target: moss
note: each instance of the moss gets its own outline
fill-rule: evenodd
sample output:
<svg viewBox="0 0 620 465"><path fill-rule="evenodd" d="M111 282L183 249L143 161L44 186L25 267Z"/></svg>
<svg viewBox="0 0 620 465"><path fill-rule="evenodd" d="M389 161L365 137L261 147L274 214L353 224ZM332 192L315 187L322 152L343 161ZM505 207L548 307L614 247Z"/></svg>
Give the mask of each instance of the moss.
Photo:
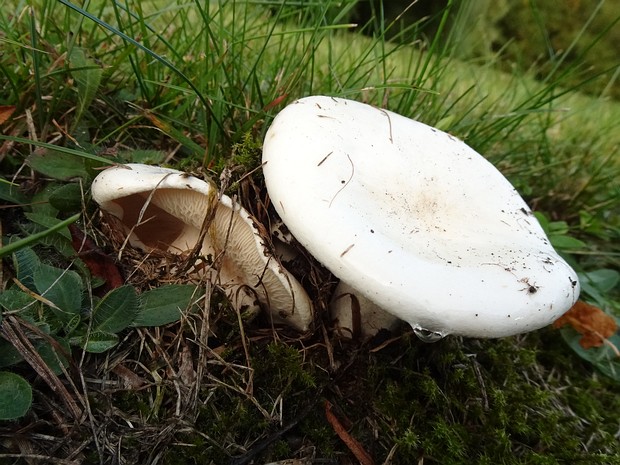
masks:
<svg viewBox="0 0 620 465"><path fill-rule="evenodd" d="M578 0L561 2L508 0L489 2L480 0L475 2L460 2L464 6L457 21L452 14L450 35L454 43L450 44L459 58L486 57L497 54L497 65L510 73L517 66L524 70L533 69L539 79L546 79L550 76L563 80L563 87L577 86L583 91L598 95L604 93L616 99L620 96L620 87L614 77L617 67L617 44L620 37L620 28L613 26L617 16L617 3L594 0ZM420 29L433 38L441 18L441 13L451 1L418 1L412 9L408 0L385 2L373 0L360 3L356 11L355 23L363 24L379 16L375 12L384 11L387 25L400 18L386 34L392 40L406 42L420 35ZM377 24L364 30L367 34L381 32L381 26Z"/></svg>
<svg viewBox="0 0 620 465"><path fill-rule="evenodd" d="M425 463L457 464L465 460L486 463L553 463L591 460L592 451L601 451L592 463L611 463L618 455L620 448L612 437L620 407L607 388L598 397L592 389L599 382L594 374L584 373L585 379L574 385L567 387L562 379L553 378L554 366L546 367L539 361L535 335L516 344L514 339L487 341L448 339L427 347L413 340L400 349L401 358L397 366L389 362L394 350L380 352L372 362L370 386L374 386L374 405L377 412L395 423L390 437L398 446L393 463L410 463L424 456Z"/></svg>
<svg viewBox="0 0 620 465"><path fill-rule="evenodd" d="M617 17L617 4L595 0L584 0L564 2L557 4L546 2L533 2L533 8L523 8L523 4L515 0L511 0L506 14L498 24L504 35L504 40L495 44L498 48L505 46L506 42L505 38L514 38L514 42L507 45L507 55L504 59L508 68L510 59L527 68L535 63L541 77L546 77L554 68L558 68L559 74L568 73L568 84L576 85L580 82L589 80L582 89L598 95L605 88L614 99L620 97L620 87L613 85L613 71L617 66L617 55L612 44L617 43L620 36L619 28L613 28L613 22ZM591 19L590 27L584 28L585 19ZM611 28L605 36L599 38L599 33ZM575 67L573 63L580 63L580 67Z"/></svg>
<svg viewBox="0 0 620 465"><path fill-rule="evenodd" d="M210 389L201 396L210 400L202 407L195 427L201 434L192 433L181 435L183 442L195 445L203 435L212 440L207 454L202 446L199 451L195 448L183 449L182 456L186 459L195 459L197 463L204 463L204 458L208 457L214 463L226 463L236 456L240 456L267 441L267 445L259 455L269 461L288 458L292 452L287 436L269 438L286 424L293 420L311 399L305 394L316 385L312 366L305 363L298 348L280 343L273 342L268 344L254 344L251 348L252 385L256 389L248 390L248 379L243 377L250 372L245 371L233 376L225 367L221 373L214 371L212 377L225 379L226 384L237 388L227 388L220 386ZM286 407L283 411L282 425L277 419L277 411L272 412L273 419L266 417L258 406L267 412L276 407L278 398L285 399ZM243 361L234 359L240 355L240 351L230 351L225 354L228 362L241 366ZM318 431L317 437L323 435L325 431ZM218 448L217 444L228 446Z"/></svg>
<svg viewBox="0 0 620 465"><path fill-rule="evenodd" d="M424 463L458 464L465 463L494 464L620 464L620 447L614 437L620 404L611 384L599 376L566 348L555 331L543 331L526 337L484 341L451 338L429 345L407 337L374 354L347 346L334 354L341 360L348 358L350 363L331 377L326 377L321 351L301 351L298 347L276 342L252 344L250 356L255 389L251 398L240 390L206 388L202 396L210 400L203 406L195 426L200 433L177 434L178 442L191 445L168 448L167 464L183 456L183 463L225 463L267 441L254 459L256 464L294 458L303 445L312 445L318 458L327 459L351 454L325 419L321 399L324 395L333 401L335 410L352 435L381 463L395 445L392 464L410 464L424 458ZM268 410L279 396L284 399L283 424L299 420L293 429L280 436L283 425L264 416L256 406L256 402ZM226 382L243 386L244 377L227 375ZM239 352L230 351L230 362L240 363Z"/></svg>
<svg viewBox="0 0 620 465"><path fill-rule="evenodd" d="M260 166L262 155L262 138L249 130L241 137L239 141L233 144L230 153L227 157L219 157L213 169L217 173L228 172L231 178L227 180L226 193L234 193L238 188L238 181L248 173L254 171L257 166Z"/></svg>
<svg viewBox="0 0 620 465"><path fill-rule="evenodd" d="M286 395L292 391L296 391L310 389L316 387L316 382L309 364L304 365L302 354L297 348L280 343L274 342L267 345L265 350L255 350L255 356L253 359L253 367L258 378L265 378L265 383L263 387L275 395L282 394Z"/></svg>
<svg viewBox="0 0 620 465"><path fill-rule="evenodd" d="M316 411L315 414L307 417L300 423L299 432L305 437L307 442L314 445L317 451L317 456L327 459L336 456L338 452L342 453L342 446L331 427L326 422L323 415Z"/></svg>

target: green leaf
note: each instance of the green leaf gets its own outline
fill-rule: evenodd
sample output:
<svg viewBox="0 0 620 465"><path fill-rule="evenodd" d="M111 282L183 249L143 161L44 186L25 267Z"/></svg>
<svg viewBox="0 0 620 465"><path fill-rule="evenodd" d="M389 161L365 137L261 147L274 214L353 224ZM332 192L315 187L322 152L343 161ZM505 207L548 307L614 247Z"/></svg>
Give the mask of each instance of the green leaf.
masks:
<svg viewBox="0 0 620 465"><path fill-rule="evenodd" d="M620 274L618 271L610 269L602 269L578 274L581 287L582 293L586 294L596 301L598 305L603 307L606 306L607 299L606 295L616 287L620 282Z"/></svg>
<svg viewBox="0 0 620 465"><path fill-rule="evenodd" d="M13 204L18 205L24 204L28 202L27 198L21 191L18 185L8 181L4 179L0 179L0 199Z"/></svg>
<svg viewBox="0 0 620 465"><path fill-rule="evenodd" d="M553 247L560 249L576 249L585 247L586 245L583 241L569 236L563 235L550 235L549 239Z"/></svg>
<svg viewBox="0 0 620 465"><path fill-rule="evenodd" d="M68 335L74 332L79 326L82 321L81 316L79 313L75 314L65 323L64 328L64 329Z"/></svg>
<svg viewBox="0 0 620 465"><path fill-rule="evenodd" d="M456 115L452 114L451 114L442 118L441 120L434 124L434 127L443 131L450 132L450 129L453 127L454 123L457 119Z"/></svg>
<svg viewBox="0 0 620 465"><path fill-rule="evenodd" d="M82 347L85 351L93 353L102 353L112 348L118 344L119 340L118 336L116 334L112 334L99 331L93 331L89 333L77 334L71 337L70 343Z"/></svg>
<svg viewBox="0 0 620 465"><path fill-rule="evenodd" d="M549 235L550 229L550 225L549 221L543 213L536 211L534 212L533 212L536 219L537 219L545 233L545 234Z"/></svg>
<svg viewBox="0 0 620 465"><path fill-rule="evenodd" d="M80 210L82 205L82 190L80 184L76 183L69 183L61 186L52 192L49 197L49 202L58 210L62 212L75 212Z"/></svg>
<svg viewBox="0 0 620 465"><path fill-rule="evenodd" d="M554 221L548 223L549 233L549 234L554 235L564 235L568 233L569 229L568 224L564 221Z"/></svg>
<svg viewBox="0 0 620 465"><path fill-rule="evenodd" d="M10 312L17 312L36 303L34 298L18 289L18 288L14 286L0 293L0 307L1 307Z"/></svg>
<svg viewBox="0 0 620 465"><path fill-rule="evenodd" d="M165 152L157 150L135 150L131 151L126 151L119 153L119 157L122 159L132 163L155 164L160 164L164 162L166 156Z"/></svg>
<svg viewBox="0 0 620 465"><path fill-rule="evenodd" d="M130 326L138 313L139 305L139 299L133 287L126 285L117 288L107 293L99 303L95 309L92 317L94 330L106 333L117 333Z"/></svg>
<svg viewBox="0 0 620 465"><path fill-rule="evenodd" d="M119 340L118 336L116 334L112 334L100 332L92 333L86 342L83 346L84 350L91 353L102 353L112 348L118 344Z"/></svg>
<svg viewBox="0 0 620 465"><path fill-rule="evenodd" d="M55 217L49 216L44 214L32 213L25 213L26 218L36 224L48 229L48 230L55 227L63 221ZM69 231L64 228L62 228L57 231L58 234L62 235L65 239L70 240L71 238Z"/></svg>
<svg viewBox="0 0 620 465"><path fill-rule="evenodd" d="M0 338L0 368L1 368L17 364L23 360L23 358L18 350L9 342L4 339Z"/></svg>
<svg viewBox="0 0 620 465"><path fill-rule="evenodd" d="M87 58L84 49L77 47L73 47L70 52L69 57L69 61L73 69L71 73L77 83L78 97L78 105L76 110L75 121L76 125L80 121L83 115L92 102L100 85L103 72L102 68L93 61Z"/></svg>
<svg viewBox="0 0 620 465"><path fill-rule="evenodd" d="M65 154L82 159L87 160L97 163L93 166L102 166L109 165L113 160L102 157L86 152L83 150L78 150L38 141L34 141L27 138L6 135L0 134L0 140L6 140L24 144L33 145L42 149L45 149L59 153Z"/></svg>
<svg viewBox="0 0 620 465"><path fill-rule="evenodd" d="M37 172L54 179L65 180L76 178L88 179L89 175L85 165L85 160L76 156L53 149L39 149L28 156L27 161L28 165Z"/></svg>
<svg viewBox="0 0 620 465"><path fill-rule="evenodd" d="M582 279L581 278L582 283L588 283L594 286L602 292L606 293L614 289L620 282L620 272L613 269L600 269L594 271L581 273Z"/></svg>
<svg viewBox="0 0 620 465"><path fill-rule="evenodd" d="M605 240L609 240L609 232L607 229L607 223L597 215L582 209L579 213L579 229L590 234L598 237Z"/></svg>
<svg viewBox="0 0 620 465"><path fill-rule="evenodd" d="M14 252L13 259L14 265L16 270L17 278L24 286L31 290L36 291L33 279L34 273L41 265L41 261L31 248L25 247Z"/></svg>
<svg viewBox="0 0 620 465"><path fill-rule="evenodd" d="M62 367L66 367L70 364L63 350L70 355L71 351L69 344L63 339L55 339L56 343L61 347L56 347L46 340L44 340L36 345L37 351L49 368L56 374L62 374Z"/></svg>
<svg viewBox="0 0 620 465"><path fill-rule="evenodd" d="M197 300L200 296L197 287L192 285L168 285L145 292L140 296L141 304L138 314L133 322L133 326L158 326L177 321L181 318L181 315L190 309L193 302Z"/></svg>
<svg viewBox="0 0 620 465"><path fill-rule="evenodd" d="M567 327L560 330L563 338L572 349L578 355L583 359L593 364L602 373L616 381L620 381L620 359L615 351L610 345L614 345L616 349L620 349L620 335L617 334L607 339L607 343L600 347L596 347L585 349L579 344L582 335L572 328Z"/></svg>
<svg viewBox="0 0 620 465"><path fill-rule="evenodd" d="M29 207L29 211L40 215L44 215L56 218L58 215L58 210L50 204L49 199L50 194L61 184L57 183L44 183L46 184L31 197L31 204Z"/></svg>
<svg viewBox="0 0 620 465"><path fill-rule="evenodd" d="M35 243L56 232L59 231L78 220L82 213L78 213L47 230L39 233L32 234L23 239L17 240L7 245L0 248L0 258Z"/></svg>
<svg viewBox="0 0 620 465"><path fill-rule="evenodd" d="M64 322L69 324L79 312L80 314L83 288L82 280L76 272L69 270L57 268L43 263L34 273L34 281L36 288L40 295L51 301L57 307L52 309L58 318Z"/></svg>
<svg viewBox="0 0 620 465"><path fill-rule="evenodd" d="M59 0L62 4L95 22L97 24L108 30L117 36L141 50L168 68L179 76L192 89L207 111L214 119L214 121L220 130L225 131L220 121L215 114L210 104L191 79L164 57L156 53L138 41L107 23L99 18L67 0Z"/></svg>
<svg viewBox="0 0 620 465"><path fill-rule="evenodd" d="M32 389L28 382L22 377L16 374L9 372L0 372L0 420L10 420L22 417L26 414L32 403Z"/></svg>

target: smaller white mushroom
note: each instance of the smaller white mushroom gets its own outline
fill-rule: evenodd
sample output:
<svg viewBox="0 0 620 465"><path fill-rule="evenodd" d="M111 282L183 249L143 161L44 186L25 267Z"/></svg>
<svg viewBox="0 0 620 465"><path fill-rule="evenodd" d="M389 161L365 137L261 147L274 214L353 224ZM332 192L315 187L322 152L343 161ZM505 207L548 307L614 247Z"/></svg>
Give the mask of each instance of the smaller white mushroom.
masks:
<svg viewBox="0 0 620 465"><path fill-rule="evenodd" d="M132 246L148 251L156 249L176 254L186 254L193 250L201 239L200 254L205 260L196 264L199 276L210 280L224 290L234 307L243 312L258 306L268 309L275 322L283 322L301 331L308 331L313 319L312 305L307 294L299 282L283 268L260 233L249 213L229 197L219 194L215 186L177 170L139 164L128 164L110 168L99 174L92 183L92 196L102 209L120 220Z"/></svg>

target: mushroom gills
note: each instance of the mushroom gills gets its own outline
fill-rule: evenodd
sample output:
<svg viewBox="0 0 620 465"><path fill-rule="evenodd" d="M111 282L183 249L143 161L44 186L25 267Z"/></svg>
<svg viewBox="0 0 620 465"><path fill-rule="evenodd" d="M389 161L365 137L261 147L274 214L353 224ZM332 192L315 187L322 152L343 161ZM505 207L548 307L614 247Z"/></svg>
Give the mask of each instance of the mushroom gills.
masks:
<svg viewBox="0 0 620 465"><path fill-rule="evenodd" d="M189 279L207 279L223 289L233 307L246 315L252 316L265 307L275 322L288 324L298 330L306 332L313 320L312 306L306 292L296 279L287 272L269 250L265 239L261 237L249 214L227 196L218 194L214 187L196 178L176 170L129 163L129 171L124 167L108 168L93 181L93 197L105 211L119 219L131 245L146 251L155 249L174 254L186 254L194 249L199 240L203 238L199 256L190 274ZM203 226L209 227L205 233L201 234Z"/></svg>

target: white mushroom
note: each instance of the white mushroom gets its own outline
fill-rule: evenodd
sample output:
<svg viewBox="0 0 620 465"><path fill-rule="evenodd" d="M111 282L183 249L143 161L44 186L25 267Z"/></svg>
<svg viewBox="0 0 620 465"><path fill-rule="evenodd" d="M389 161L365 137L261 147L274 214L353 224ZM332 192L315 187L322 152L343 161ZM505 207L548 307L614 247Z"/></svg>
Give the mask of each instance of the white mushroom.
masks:
<svg viewBox="0 0 620 465"><path fill-rule="evenodd" d="M203 222L208 226L199 253L212 263L197 264L199 275L211 280L225 291L235 308L245 311L259 305L268 309L276 322L284 322L301 331L307 330L312 322L312 306L306 293L298 281L284 269L273 255L247 211L227 196L219 195L215 187L195 177L176 170L138 164L129 164L110 168L99 174L92 183L92 196L102 209L120 219L132 246L148 251L158 249L177 254L184 254L194 249L201 237Z"/></svg>
<svg viewBox="0 0 620 465"><path fill-rule="evenodd" d="M333 294L329 307L335 330L341 337L346 338L366 340L377 334L382 329L392 330L396 328L401 320L392 314L386 311L375 303L364 296L345 282L340 282L337 286Z"/></svg>
<svg viewBox="0 0 620 465"><path fill-rule="evenodd" d="M576 274L554 250L531 211L510 183L483 157L457 138L421 123L388 111L350 100L319 96L300 99L287 107L275 118L265 137L263 155L265 181L274 207L295 238L334 274L364 297L411 325L417 333L431 340L450 334L478 337L499 337L535 330L552 322L572 306L580 293Z"/></svg>

